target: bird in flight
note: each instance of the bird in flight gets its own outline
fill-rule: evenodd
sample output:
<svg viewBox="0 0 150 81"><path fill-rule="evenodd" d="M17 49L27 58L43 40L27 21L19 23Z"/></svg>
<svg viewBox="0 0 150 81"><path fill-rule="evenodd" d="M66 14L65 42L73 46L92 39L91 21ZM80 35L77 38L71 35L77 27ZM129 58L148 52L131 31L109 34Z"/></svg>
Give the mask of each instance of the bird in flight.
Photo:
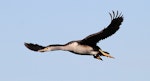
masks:
<svg viewBox="0 0 150 81"><path fill-rule="evenodd" d="M53 44L46 46L42 46L37 44L29 43L24 43L25 46L29 49L33 51L42 52L52 51L59 50L67 51L80 55L90 55L99 60L101 60L103 59L99 56L106 56L104 57L115 58L111 56L108 52L104 51L98 46L97 45L97 44L99 41L104 39L110 36L116 32L120 27L119 27L123 21L123 16L121 12L120 14L117 10L116 14L113 10L111 14L110 12L109 14L111 18L111 22L107 27L100 31L96 33L90 35L81 40L72 41L65 44Z"/></svg>

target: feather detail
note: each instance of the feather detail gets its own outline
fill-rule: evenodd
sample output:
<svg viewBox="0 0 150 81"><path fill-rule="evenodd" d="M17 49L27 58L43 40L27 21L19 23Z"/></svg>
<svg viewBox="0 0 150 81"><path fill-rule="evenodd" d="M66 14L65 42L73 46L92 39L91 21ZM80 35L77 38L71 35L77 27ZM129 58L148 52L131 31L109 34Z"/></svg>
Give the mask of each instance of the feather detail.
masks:
<svg viewBox="0 0 150 81"><path fill-rule="evenodd" d="M110 36L116 32L119 28L119 27L121 24L123 20L123 16L121 12L119 15L118 10L116 16L114 10L112 14L110 13L109 12L111 19L111 23L105 28L99 32L92 34L88 36L79 42L82 44L90 45L95 46L97 43L98 42L101 40L102 40Z"/></svg>

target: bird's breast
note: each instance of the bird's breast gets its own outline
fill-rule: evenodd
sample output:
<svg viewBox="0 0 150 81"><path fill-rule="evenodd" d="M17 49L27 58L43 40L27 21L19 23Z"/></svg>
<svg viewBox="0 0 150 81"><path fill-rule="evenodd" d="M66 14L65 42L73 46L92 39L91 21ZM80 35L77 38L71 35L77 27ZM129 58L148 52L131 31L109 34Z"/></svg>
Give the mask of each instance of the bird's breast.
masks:
<svg viewBox="0 0 150 81"><path fill-rule="evenodd" d="M69 50L75 53L83 55L94 55L98 53L99 52L94 51L93 48L87 45L81 45L75 42L76 43L73 43L68 46Z"/></svg>

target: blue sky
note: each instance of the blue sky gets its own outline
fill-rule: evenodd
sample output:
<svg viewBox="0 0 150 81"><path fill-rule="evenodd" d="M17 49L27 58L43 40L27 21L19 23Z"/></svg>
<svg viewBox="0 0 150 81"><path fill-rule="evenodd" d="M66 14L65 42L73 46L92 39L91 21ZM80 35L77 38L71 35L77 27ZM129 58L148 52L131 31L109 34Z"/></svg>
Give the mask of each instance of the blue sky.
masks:
<svg viewBox="0 0 150 81"><path fill-rule="evenodd" d="M150 69L150 56L149 52L150 48L150 36L149 38L150 30L150 20L149 0L123 0L125 1L117 0L112 1L108 0L103 1L97 0L0 0L0 38L1 36L0 43L1 47L0 60L0 81L150 81ZM113 36L97 44L103 49L107 51L116 58L113 59L102 57L104 61L97 60L90 56L81 56L73 54L69 52L59 51L40 53L34 52L29 50L24 47L24 42L37 43L41 45L57 44L58 43L63 44L68 42L72 40L76 40L84 38L88 35L99 31L105 27L110 23L110 17L108 13L113 10L122 12L124 16L124 21L121 26L120 30Z"/></svg>

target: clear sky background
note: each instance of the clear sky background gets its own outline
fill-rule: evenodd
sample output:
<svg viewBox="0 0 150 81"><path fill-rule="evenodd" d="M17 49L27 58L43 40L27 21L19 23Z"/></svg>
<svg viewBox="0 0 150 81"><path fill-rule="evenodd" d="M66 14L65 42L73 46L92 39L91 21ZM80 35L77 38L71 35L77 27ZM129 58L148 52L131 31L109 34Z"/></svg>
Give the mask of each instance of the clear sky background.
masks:
<svg viewBox="0 0 150 81"><path fill-rule="evenodd" d="M150 81L150 35L150 1L148 0L90 0L0 0L0 46L1 50L0 55L0 81ZM114 59L103 57L103 61L96 60L91 56L82 56L73 54L69 52L61 51L56 51L43 53L39 53L31 51L25 48L24 43L25 42L37 43L45 46L51 44L63 44L68 42L72 40L76 40L81 39L91 34L99 31L105 27L110 23L110 17L108 13L112 11L112 10L122 12L124 16L124 21L121 26L120 30L115 34L109 38L105 40L98 43L98 46L107 51L116 58Z"/></svg>

